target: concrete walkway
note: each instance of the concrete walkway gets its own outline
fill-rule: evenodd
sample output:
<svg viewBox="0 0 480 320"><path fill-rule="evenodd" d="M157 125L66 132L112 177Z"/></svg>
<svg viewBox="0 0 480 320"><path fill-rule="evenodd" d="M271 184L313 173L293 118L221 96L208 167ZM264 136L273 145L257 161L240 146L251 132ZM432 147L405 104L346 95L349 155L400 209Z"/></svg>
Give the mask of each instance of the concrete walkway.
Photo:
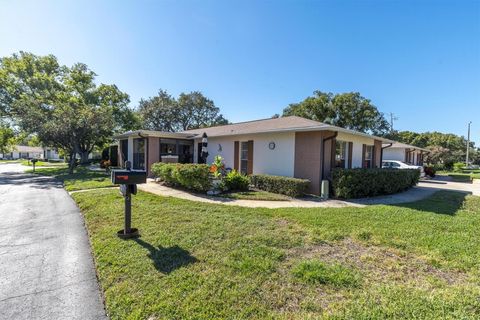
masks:
<svg viewBox="0 0 480 320"><path fill-rule="evenodd" d="M368 198L357 199L346 201L332 199L326 200L322 200L318 198L312 198L294 199L287 201L242 200L208 196L193 193L168 187L155 182L149 178L146 184L137 185L140 190L163 196L168 196L195 201L228 205L248 207L278 208L297 207L309 208L318 207L343 207L350 206L363 207L367 205L384 204L397 204L418 201L426 198L441 190L446 190L457 191L480 196L480 183L463 183L448 181L441 178L421 181L417 186L406 191L398 194Z"/></svg>
<svg viewBox="0 0 480 320"><path fill-rule="evenodd" d="M248 207L280 208L291 207L303 207L307 208L318 207L334 207L357 206L363 206L360 204L354 204L338 200L322 200L318 198L294 199L287 201L273 201L232 199L196 194L181 190L170 188L155 182L151 179L148 179L147 184L141 184L137 186L140 190L163 196L168 196L195 201L228 205Z"/></svg>
<svg viewBox="0 0 480 320"><path fill-rule="evenodd" d="M80 211L60 183L49 177L41 177L23 173L25 168L18 164L0 164L0 319L107 319L97 281L88 239Z"/></svg>

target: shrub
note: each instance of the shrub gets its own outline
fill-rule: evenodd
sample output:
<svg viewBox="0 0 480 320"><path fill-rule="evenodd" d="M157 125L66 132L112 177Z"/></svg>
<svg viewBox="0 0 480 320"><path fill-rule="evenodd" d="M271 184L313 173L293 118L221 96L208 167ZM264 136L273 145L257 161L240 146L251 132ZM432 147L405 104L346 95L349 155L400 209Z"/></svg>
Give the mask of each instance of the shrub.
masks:
<svg viewBox="0 0 480 320"><path fill-rule="evenodd" d="M233 170L227 174L224 178L223 181L225 185L225 187L229 190L239 190L241 191L248 190L250 181L248 177L242 174L235 170Z"/></svg>
<svg viewBox="0 0 480 320"><path fill-rule="evenodd" d="M261 174L256 175L250 175L251 182L255 188L269 192L282 194L293 197L299 197L303 195L307 192L310 182L310 180L293 178L281 176L277 176Z"/></svg>
<svg viewBox="0 0 480 320"><path fill-rule="evenodd" d="M343 198L347 199L352 198L369 197L396 193L407 189L417 184L420 176L420 171L416 169L368 169L359 168L355 169L334 169L332 185L334 195L339 198Z"/></svg>
<svg viewBox="0 0 480 320"><path fill-rule="evenodd" d="M111 166L111 162L108 160L101 160L100 163L100 168L107 169Z"/></svg>
<svg viewBox="0 0 480 320"><path fill-rule="evenodd" d="M223 158L219 155L217 155L216 157L215 155L214 162L211 164L210 169L210 174L211 172L213 176L218 179L222 177L225 173L225 167Z"/></svg>
<svg viewBox="0 0 480 320"><path fill-rule="evenodd" d="M211 186L209 175L209 166L205 164L189 164L167 163L155 163L152 167L152 173L162 181L164 181L167 185L176 186L180 186L194 191L205 192L209 190Z"/></svg>
<svg viewBox="0 0 480 320"><path fill-rule="evenodd" d="M177 164L171 163L155 163L154 165L153 163L151 170L155 177L159 178L159 179L167 184L172 186L176 185L176 182L173 176L173 171L175 168Z"/></svg>
<svg viewBox="0 0 480 320"><path fill-rule="evenodd" d="M453 164L453 171L456 172L462 172L462 171L465 167L465 163L461 162L457 162Z"/></svg>
<svg viewBox="0 0 480 320"><path fill-rule="evenodd" d="M425 166L424 169L425 174L430 177L435 177L436 171L434 167L432 166Z"/></svg>

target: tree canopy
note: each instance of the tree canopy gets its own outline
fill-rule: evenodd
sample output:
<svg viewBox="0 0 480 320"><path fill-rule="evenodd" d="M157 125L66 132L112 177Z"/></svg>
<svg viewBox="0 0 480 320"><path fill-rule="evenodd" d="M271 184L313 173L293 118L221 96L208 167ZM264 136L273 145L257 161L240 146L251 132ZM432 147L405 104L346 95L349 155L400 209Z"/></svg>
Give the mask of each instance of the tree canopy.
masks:
<svg viewBox="0 0 480 320"><path fill-rule="evenodd" d="M0 152L4 157L6 153L7 153L12 151L15 144L16 139L15 138L15 133L13 129L9 126L9 124L4 121L0 121Z"/></svg>
<svg viewBox="0 0 480 320"><path fill-rule="evenodd" d="M78 152L84 162L94 147L101 147L110 140L115 132L128 130L139 124L133 111L128 108L129 96L121 91L115 85L95 84L96 74L84 64L78 63L70 67L60 65L54 55L38 56L30 53L22 52L0 59L0 106L3 112L13 118L21 129L29 133L35 133L43 144L63 149L73 159Z"/></svg>
<svg viewBox="0 0 480 320"><path fill-rule="evenodd" d="M358 92L354 92L337 94L315 91L313 95L308 97L299 103L292 103L283 110L283 116L289 116L294 115L326 123L345 128L377 135L382 135L388 132L389 125L383 114L372 104L370 100L362 96Z"/></svg>
<svg viewBox="0 0 480 320"><path fill-rule="evenodd" d="M142 123L142 127L147 129L172 132L226 124L229 122L221 114L219 108L215 106L214 102L206 97L200 92L196 91L188 93L181 93L177 100L164 90L159 90L158 95L140 101L138 111Z"/></svg>
<svg viewBox="0 0 480 320"><path fill-rule="evenodd" d="M455 162L463 162L466 158L466 151L467 141L465 137L456 135L451 133L429 132L420 133L409 131L395 131L388 134L386 137L393 140L423 148L429 149L430 153L426 159L429 163L435 164L440 163L445 164L449 166ZM474 142L470 141L470 159L472 162L476 162L480 161L480 153L475 146Z"/></svg>

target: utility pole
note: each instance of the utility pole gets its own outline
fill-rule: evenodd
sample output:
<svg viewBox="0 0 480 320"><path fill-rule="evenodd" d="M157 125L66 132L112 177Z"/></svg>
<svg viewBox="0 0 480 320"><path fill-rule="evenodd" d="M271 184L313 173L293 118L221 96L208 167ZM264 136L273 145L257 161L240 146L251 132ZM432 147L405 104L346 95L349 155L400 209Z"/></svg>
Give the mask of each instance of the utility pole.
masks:
<svg viewBox="0 0 480 320"><path fill-rule="evenodd" d="M466 165L468 168L469 164L469 152L470 136L470 127L472 122L471 120L468 124L468 128L467 143L466 160Z"/></svg>
<svg viewBox="0 0 480 320"><path fill-rule="evenodd" d="M395 114L391 112L389 113L390 117L390 120L391 132L395 131L394 130L394 121L398 120L398 117L395 117Z"/></svg>

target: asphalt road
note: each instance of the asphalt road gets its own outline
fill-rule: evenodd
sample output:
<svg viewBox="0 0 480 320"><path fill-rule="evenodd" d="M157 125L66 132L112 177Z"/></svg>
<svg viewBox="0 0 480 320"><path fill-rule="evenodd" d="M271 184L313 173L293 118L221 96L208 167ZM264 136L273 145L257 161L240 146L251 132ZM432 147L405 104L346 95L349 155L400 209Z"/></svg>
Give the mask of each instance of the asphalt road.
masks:
<svg viewBox="0 0 480 320"><path fill-rule="evenodd" d="M0 319L83 319L107 319L96 277L88 239L81 215L74 202L60 184L50 178L33 176L23 173L23 167L18 164L0 164Z"/></svg>

